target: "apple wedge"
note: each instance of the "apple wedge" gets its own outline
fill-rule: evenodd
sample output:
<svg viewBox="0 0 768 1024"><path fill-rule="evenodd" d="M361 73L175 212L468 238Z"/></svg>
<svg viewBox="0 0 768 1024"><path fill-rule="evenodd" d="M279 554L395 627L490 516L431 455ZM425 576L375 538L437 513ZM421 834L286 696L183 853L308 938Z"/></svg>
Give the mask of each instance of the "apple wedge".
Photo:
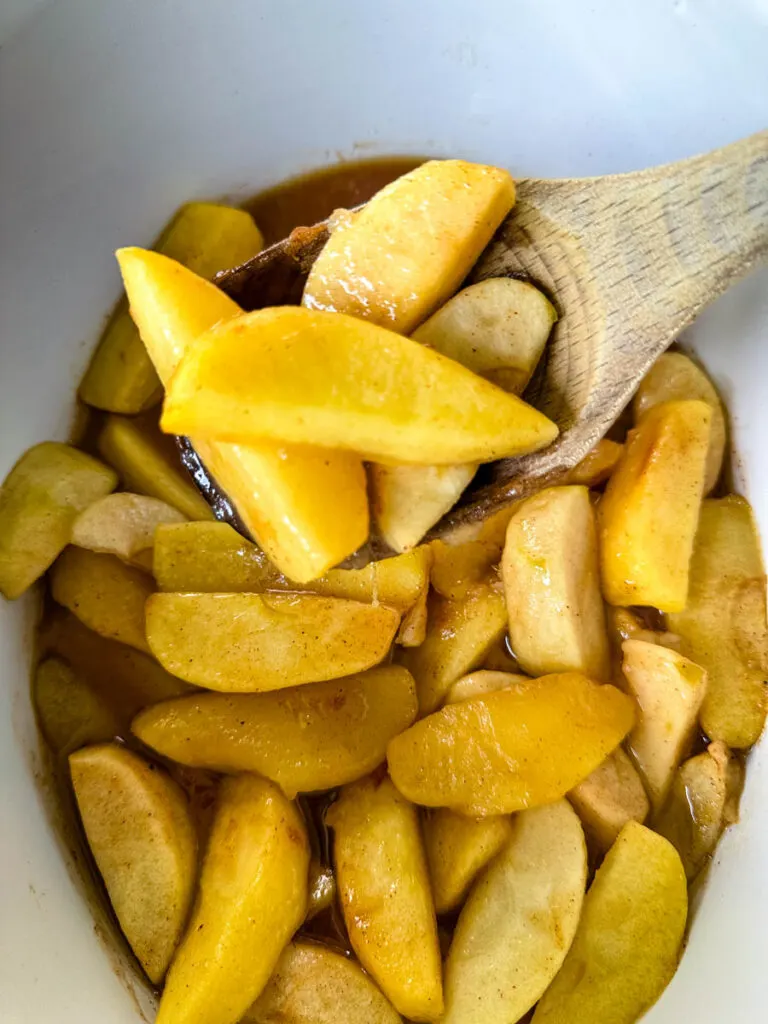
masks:
<svg viewBox="0 0 768 1024"><path fill-rule="evenodd" d="M524 675L511 672L494 670L481 669L470 673L460 679L450 687L445 698L445 704L451 704L485 695L506 689L516 684L525 684L531 681Z"/></svg>
<svg viewBox="0 0 768 1024"><path fill-rule="evenodd" d="M512 648L523 671L534 677L555 672L578 671L597 681L607 681L610 674L609 648L600 583L595 517L587 488L582 486L549 487L522 503L513 514L508 525L502 561L502 569Z"/></svg>
<svg viewBox="0 0 768 1024"><path fill-rule="evenodd" d="M352 451L374 461L441 464L491 460L543 448L557 436L557 427L541 413L443 356L393 332L349 316L286 306L256 311L225 322L205 333L185 355L168 387L162 421L164 431L241 444L266 440Z"/></svg>
<svg viewBox="0 0 768 1024"><path fill-rule="evenodd" d="M697 723L699 710L705 697L707 678L704 669L676 652L656 644L630 639L622 643L623 658L622 669L630 692L637 700L639 711L636 724L628 739L628 746L643 777L655 812L660 810L665 801L676 770L690 749Z"/></svg>
<svg viewBox="0 0 768 1024"><path fill-rule="evenodd" d="M79 394L84 403L115 413L136 414L159 401L162 391L158 375L129 312L128 301L120 302L101 339L81 384ZM194 202L182 206L156 243L156 248L167 257L176 260L204 278L212 278L219 271L238 265L257 253L263 246L262 235L246 211L218 204Z"/></svg>
<svg viewBox="0 0 768 1024"><path fill-rule="evenodd" d="M295 941L287 946L263 993L242 1019L242 1024L401 1024L401 1019L390 1003L361 968L345 956L313 942Z"/></svg>
<svg viewBox="0 0 768 1024"><path fill-rule="evenodd" d="M301 591L327 596L387 605L404 614L412 609L426 592L433 552L429 546L423 546L401 555L372 562L361 569L333 569L308 583L298 584L279 574L261 550L226 524L196 522L161 527L157 530L154 557L154 572L159 590L167 592L231 592L262 593L266 591Z"/></svg>
<svg viewBox="0 0 768 1024"><path fill-rule="evenodd" d="M143 495L121 492L99 499L77 517L72 529L71 544L99 553L112 554L131 564L151 569L155 534L158 526L168 524L180 524L186 522L186 517L176 509L158 499Z"/></svg>
<svg viewBox="0 0 768 1024"><path fill-rule="evenodd" d="M21 596L50 566L69 542L73 523L78 515L92 503L113 490L117 484L117 477L113 470L86 454L68 445L46 441L27 450L9 472L0 489L0 593L10 600Z"/></svg>
<svg viewBox="0 0 768 1024"><path fill-rule="evenodd" d="M341 905L350 941L363 966L373 977L399 1013L416 1022L437 1021L443 1009L441 964L434 907L417 811L396 789L385 775L374 775L344 788L326 815L326 822L335 830L334 856Z"/></svg>
<svg viewBox="0 0 768 1024"><path fill-rule="evenodd" d="M708 737L725 742L730 748L749 748L761 735L768 706L768 633L766 623L766 584L759 537L750 504L743 498L732 495L721 499L709 499L703 502L691 565L691 583L687 608L668 617L669 628L682 638L681 651L707 670L708 678L707 691L701 711L701 725Z"/></svg>
<svg viewBox="0 0 768 1024"><path fill-rule="evenodd" d="M668 612L678 612L685 608L688 593L689 567L703 494L712 412L709 404L699 401L674 401L659 404L650 409L629 434L622 457L609 481L598 511L603 593L608 604L619 606L646 605Z"/></svg>
<svg viewBox="0 0 768 1024"><path fill-rule="evenodd" d="M498 692L449 705L417 722L390 742L387 753L390 774L398 789L413 802L431 807L447 807L470 816L505 814L557 800L589 775L625 737L634 723L634 700L610 685L601 686L576 673L564 673L516 684Z"/></svg>
<svg viewBox="0 0 768 1024"><path fill-rule="evenodd" d="M704 752L686 761L677 771L666 804L654 822L654 829L670 841L679 853L689 880L694 879L714 850L726 823L726 803L728 798L730 753L723 742L716 741Z"/></svg>
<svg viewBox="0 0 768 1024"><path fill-rule="evenodd" d="M113 555L95 553L84 548L68 547L54 565L51 575L51 592L55 601L68 609L89 628L103 636L129 645L141 651L149 652L145 628L145 604L154 591L152 579L144 572L127 565Z"/></svg>
<svg viewBox="0 0 768 1024"><path fill-rule="evenodd" d="M384 761L387 743L416 720L417 704L413 679L405 669L391 664L345 678L259 694L233 694L201 693L155 705L142 712L132 724L132 731L143 742L165 756L186 765L231 773L252 771L275 781L290 798L301 792L327 790L363 777Z"/></svg>
<svg viewBox="0 0 768 1024"><path fill-rule="evenodd" d="M159 433L155 423L144 417L138 418L112 415L107 417L97 442L99 452L103 459L119 473L123 487L158 499L175 508L187 518L193 520L210 520L214 517L211 508L194 485L191 478L182 467L173 443Z"/></svg>
<svg viewBox="0 0 768 1024"><path fill-rule="evenodd" d="M663 402L678 400L700 400L706 402L712 410L704 486L704 493L708 494L715 486L721 473L726 443L726 422L722 404L713 384L705 372L688 357L680 352L667 352L660 356L643 379L635 395L633 406L635 421L639 422L650 409Z"/></svg>
<svg viewBox="0 0 768 1024"><path fill-rule="evenodd" d="M560 971L540 1001L533 1016L533 1024L634 1024L655 1003L677 969L687 918L688 900L685 874L677 852L668 841L634 821L626 825L603 861L587 894L576 935Z"/></svg>
<svg viewBox="0 0 768 1024"><path fill-rule="evenodd" d="M157 984L161 981L180 941L191 903L197 867L196 835L184 792L164 771L119 744L107 744L85 748L69 756L69 763L75 795L87 840L123 932L151 981Z"/></svg>
<svg viewBox="0 0 768 1024"><path fill-rule="evenodd" d="M306 594L181 594L154 594L146 603L146 635L150 650L168 671L198 686L228 692L259 692L337 678L372 667L386 657L401 619L396 611L389 607Z"/></svg>
<svg viewBox="0 0 768 1024"><path fill-rule="evenodd" d="M195 439L194 444L205 465L236 506L243 522L279 569L298 582L306 582L347 557L365 541L369 530L365 474L360 460L351 455L308 448L292 449L270 442L248 446L211 444ZM141 249L127 248L117 253L132 312L143 341L166 387L181 360L200 334L214 325L240 315L240 308L215 286L171 259Z"/></svg>
<svg viewBox="0 0 768 1024"><path fill-rule="evenodd" d="M441 807L428 814L423 823L424 840L436 910L438 914L450 912L460 906L477 875L499 852L512 835L512 819L505 815L480 818L470 818Z"/></svg>
<svg viewBox="0 0 768 1024"><path fill-rule="evenodd" d="M432 712L441 705L451 685L479 664L490 647L504 633L507 617L503 596L489 584L475 586L462 601L450 601L433 594L428 601L428 621L425 639L419 646L405 651L399 656L400 663L409 669L416 681L420 707L423 713Z"/></svg>
<svg viewBox="0 0 768 1024"><path fill-rule="evenodd" d="M569 792L568 799L581 818L586 834L592 845L600 853L604 853L612 846L625 824L632 820L643 823L648 815L650 806L642 780L631 759L621 747L617 747L590 775Z"/></svg>
<svg viewBox="0 0 768 1024"><path fill-rule="evenodd" d="M120 730L119 718L104 695L92 687L59 658L51 657L42 661L35 670L32 689L33 701L42 733L54 753L65 756L85 745L107 742L119 734Z"/></svg>
<svg viewBox="0 0 768 1024"><path fill-rule="evenodd" d="M168 974L155 1024L237 1024L265 987L286 945L304 919L307 905L307 883L310 853L305 826L298 810L273 784L250 774L223 781L201 870L198 895L192 917Z"/></svg>
<svg viewBox="0 0 768 1024"><path fill-rule="evenodd" d="M515 191L512 177L503 169L455 160L428 161L380 190L353 218L340 220L310 271L302 301L307 309L342 312L407 334L454 293L514 203Z"/></svg>
<svg viewBox="0 0 768 1024"><path fill-rule="evenodd" d="M561 967L577 929L587 880L587 852L580 821L567 802L561 800L548 806L521 812L514 820L509 841L476 884L460 914L446 964L444 1024L508 1024L519 1021L539 999Z"/></svg>

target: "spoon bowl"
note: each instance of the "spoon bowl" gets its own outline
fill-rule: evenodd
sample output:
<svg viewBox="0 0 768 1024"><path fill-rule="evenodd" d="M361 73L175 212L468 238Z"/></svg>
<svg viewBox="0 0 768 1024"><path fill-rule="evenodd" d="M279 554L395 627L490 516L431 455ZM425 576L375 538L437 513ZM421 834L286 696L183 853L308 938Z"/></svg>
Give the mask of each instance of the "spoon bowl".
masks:
<svg viewBox="0 0 768 1024"><path fill-rule="evenodd" d="M511 502L563 478L611 428L654 361L703 308L768 256L768 130L704 155L638 172L596 178L518 181L516 205L474 267L467 283L509 275L530 280L548 294L560 313L540 366L524 397L558 424L561 436L547 449L487 466L476 483L430 533L430 537L444 536L459 527L485 518ZM298 229L243 265L219 274L216 283L246 311L272 306L299 303L308 272L329 236L329 223ZM244 532L231 504L208 475L189 442L181 438L182 459L216 514ZM374 538L354 563L392 553Z"/></svg>

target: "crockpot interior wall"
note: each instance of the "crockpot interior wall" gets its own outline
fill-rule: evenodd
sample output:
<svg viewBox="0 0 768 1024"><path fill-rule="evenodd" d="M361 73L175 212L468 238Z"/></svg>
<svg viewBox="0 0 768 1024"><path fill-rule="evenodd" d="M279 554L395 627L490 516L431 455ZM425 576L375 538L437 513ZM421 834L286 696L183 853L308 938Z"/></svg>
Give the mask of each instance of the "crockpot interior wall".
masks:
<svg viewBox="0 0 768 1024"><path fill-rule="evenodd" d="M306 168L347 156L410 152L461 156L509 166L517 175L584 175L631 169L703 151L765 127L768 116L768 37L760 3L647 0L642 6L595 0L587 5L554 0L476 0L472 3L400 0L280 0L133 0L63 0L25 5L15 0L13 18L0 22L0 123L0 475L25 447L49 437L66 438L71 419L73 389L119 287L112 251L119 245L148 243L179 202L196 197L240 196ZM0 781L0 987L3 1024L78 1024L85 1019L134 1024L141 1018L94 930L94 922L62 859L35 777L35 731L28 699L30 625L34 603L0 606ZM742 824L724 839L707 882L682 970L648 1019L653 1023L761 1020L768 991L764 959L768 898L768 767L765 744L751 756ZM762 381L768 380L768 280L764 273L739 286L690 331L689 341L714 373L733 412L739 476L768 538L768 459Z"/></svg>

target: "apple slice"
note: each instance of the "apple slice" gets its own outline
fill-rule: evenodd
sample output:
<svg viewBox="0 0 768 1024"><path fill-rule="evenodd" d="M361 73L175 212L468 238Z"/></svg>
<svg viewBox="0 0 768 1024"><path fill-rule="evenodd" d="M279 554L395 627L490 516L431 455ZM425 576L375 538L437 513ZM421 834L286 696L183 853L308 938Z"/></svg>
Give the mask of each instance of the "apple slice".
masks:
<svg viewBox="0 0 768 1024"><path fill-rule="evenodd" d="M494 693L450 705L420 720L388 744L389 773L400 791L414 802L431 807L447 807L473 817L509 813L558 800L596 768L630 731L635 717L634 700L610 685L598 685L578 673L563 673L515 684Z"/></svg>
<svg viewBox="0 0 768 1024"><path fill-rule="evenodd" d="M341 905L351 944L363 964L399 1012L415 1022L439 1020L443 1007L441 966L436 923L425 853L416 809L399 793L386 776L376 774L344 788L337 802L330 807L325 818L335 832L334 855Z"/></svg>
<svg viewBox="0 0 768 1024"><path fill-rule="evenodd" d="M442 1024L507 1024L518 1021L538 1000L557 973L576 933L587 881L587 850L580 821L567 802L561 800L548 806L522 812L514 819L511 839L475 885L459 917L446 965L446 1010Z"/></svg>
<svg viewBox="0 0 768 1024"><path fill-rule="evenodd" d="M388 654L401 618L393 608L307 594L154 594L146 603L146 633L151 651L168 671L196 685L227 692L260 692L337 678L375 666Z"/></svg>
<svg viewBox="0 0 768 1024"><path fill-rule="evenodd" d="M587 894L578 930L562 967L539 1003L532 1024L634 1024L656 1002L677 968L686 924L688 903L685 873L677 852L667 840L634 821L626 825L600 867Z"/></svg>
<svg viewBox="0 0 768 1024"><path fill-rule="evenodd" d="M305 917L310 853L306 829L299 811L273 784L250 774L223 781L200 875L199 891L192 917L167 977L155 1024L236 1024L264 989L284 949Z"/></svg>
<svg viewBox="0 0 768 1024"><path fill-rule="evenodd" d="M498 853L509 839L512 833L511 817L504 815L473 819L441 807L427 815L422 826L436 910L439 915L457 908L463 901L474 879Z"/></svg>
<svg viewBox="0 0 768 1024"><path fill-rule="evenodd" d="M372 460L431 465L489 461L542 448L557 437L557 427L538 411L443 356L393 332L349 316L286 306L256 311L225 322L205 333L186 354L168 387L162 421L164 431L241 444L270 439L279 442L347 450Z"/></svg>
<svg viewBox="0 0 768 1024"><path fill-rule="evenodd" d="M309 274L302 301L305 307L349 314L407 334L455 292L514 203L515 190L512 178L506 170L457 160L428 161L380 190L353 218L340 220Z"/></svg>
<svg viewBox="0 0 768 1024"><path fill-rule="evenodd" d="M241 1024L401 1024L401 1019L389 1002L360 967L345 956L315 943L296 941L287 946L264 992L242 1019Z"/></svg>
<svg viewBox="0 0 768 1024"><path fill-rule="evenodd" d="M120 745L110 743L86 748L70 755L69 762L75 794L86 837L122 929L151 981L158 984L162 979L179 942L189 912L197 866L196 836L183 791L163 770Z"/></svg>

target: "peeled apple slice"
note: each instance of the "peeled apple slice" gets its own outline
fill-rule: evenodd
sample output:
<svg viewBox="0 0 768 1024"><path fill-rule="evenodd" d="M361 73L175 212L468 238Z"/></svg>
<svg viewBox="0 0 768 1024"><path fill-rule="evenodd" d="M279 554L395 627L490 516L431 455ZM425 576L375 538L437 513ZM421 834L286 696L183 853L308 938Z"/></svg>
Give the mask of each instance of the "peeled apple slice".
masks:
<svg viewBox="0 0 768 1024"><path fill-rule="evenodd" d="M315 943L297 941L287 946L264 992L242 1019L242 1024L401 1024L401 1019L389 1002L359 966L347 957Z"/></svg>
<svg viewBox="0 0 768 1024"><path fill-rule="evenodd" d="M158 375L128 310L128 301L120 302L101 339L80 387L80 396L87 404L116 413L133 414L140 412L158 401L162 392ZM192 202L181 207L156 243L156 248L167 257L177 261L204 278L212 278L219 271L238 265L262 249L263 239L251 216L246 211L217 204Z"/></svg>
<svg viewBox="0 0 768 1024"><path fill-rule="evenodd" d="M158 984L162 979L179 942L192 899L197 865L196 835L183 791L163 770L116 743L83 748L70 756L69 762L76 799L88 842L122 929L151 981Z"/></svg>
<svg viewBox="0 0 768 1024"><path fill-rule="evenodd" d="M689 568L703 494L712 410L707 403L699 401L669 401L652 407L629 434L620 460L609 481L598 510L603 595L609 604L617 606L646 605L668 612L679 612L685 608L688 594Z"/></svg>
<svg viewBox="0 0 768 1024"><path fill-rule="evenodd" d="M399 614L389 607L306 594L163 594L152 595L146 606L146 634L151 651L168 671L198 686L229 692L259 692L336 678L372 667L386 656L399 624Z"/></svg>
<svg viewBox="0 0 768 1024"><path fill-rule="evenodd" d="M413 802L432 807L447 807L470 816L505 814L557 800L592 772L624 738L633 725L635 713L633 700L610 685L598 685L578 673L562 673L512 685L500 691L447 706L414 724L388 744L389 773L399 790Z"/></svg>
<svg viewBox="0 0 768 1024"><path fill-rule="evenodd" d="M305 825L297 808L271 783L250 774L223 781L202 866L197 901L183 940L169 971L155 1024L236 1024L264 989L284 949L306 915L307 885L310 854Z"/></svg>
<svg viewBox="0 0 768 1024"><path fill-rule="evenodd" d="M633 409L636 422L640 420L649 409L662 402L674 400L701 400L707 403L712 410L704 489L705 494L709 493L716 484L721 472L726 442L726 423L722 404L713 384L705 372L688 357L680 352L667 352L660 356L643 379L633 400Z"/></svg>
<svg viewBox="0 0 768 1024"><path fill-rule="evenodd" d="M127 565L113 555L96 553L83 548L68 547L58 559L51 573L51 590L54 600L68 609L90 629L106 638L116 640L142 651L149 652L145 628L145 605L154 588L151 578L144 572Z"/></svg>
<svg viewBox="0 0 768 1024"><path fill-rule="evenodd" d="M686 879L680 859L673 846L665 839L636 822L627 823L599 869L585 899L579 927L562 968L539 1003L532 1024L634 1024L656 1002L677 968L686 924L688 904Z"/></svg>
<svg viewBox="0 0 768 1024"><path fill-rule="evenodd" d="M353 218L340 221L310 271L302 302L308 309L342 312L407 334L454 293L515 202L515 188L511 176L502 169L456 160L428 161L380 190Z"/></svg>
<svg viewBox="0 0 768 1024"><path fill-rule="evenodd" d="M543 448L557 436L557 427L538 411L443 356L393 332L352 317L287 306L261 310L227 321L204 334L184 357L168 388L162 422L165 431L242 444L268 439L293 444L312 444L355 452L374 461L441 464L491 460Z"/></svg>
<svg viewBox="0 0 768 1024"><path fill-rule="evenodd" d="M441 807L430 813L423 821L424 839L436 909L438 915L456 909L461 903L475 878L503 847L512 834L511 818L505 815L482 818L470 818Z"/></svg>
<svg viewBox="0 0 768 1024"><path fill-rule="evenodd" d="M695 732L700 708L706 692L707 676L703 668L673 650L640 640L630 639L622 643L623 659L622 668L629 690L638 702L637 722L628 740L628 746L644 779L654 810L659 811L664 803L676 769L689 751Z"/></svg>
<svg viewBox="0 0 768 1024"><path fill-rule="evenodd" d="M443 1007L441 966L435 914L417 810L400 795L387 777L376 774L344 788L337 802L330 807L325 818L335 833L334 853L340 900L351 944L363 964L399 1012L416 1022L439 1020Z"/></svg>
<svg viewBox="0 0 768 1024"><path fill-rule="evenodd" d="M71 540L73 544L96 552L113 554L131 563L141 556L150 555L150 562L157 526L164 524L178 524L186 522L186 517L176 509L158 499L143 495L120 492L100 499L79 515L73 526Z"/></svg>
<svg viewBox="0 0 768 1024"><path fill-rule="evenodd" d="M45 442L27 450L9 472L0 489L0 591L8 600L17 598L48 569L69 542L72 526L77 516L93 502L112 491L118 482L115 472L90 456L68 445L55 442Z"/></svg>
<svg viewBox="0 0 768 1024"><path fill-rule="evenodd" d="M413 680L403 667L388 665L346 678L259 694L225 694L203 693L158 704L143 711L132 724L132 730L145 744L181 764L227 772L254 772L276 781L291 798L298 793L330 789L362 777L384 761L388 741L412 723L418 711Z"/></svg>
<svg viewBox="0 0 768 1024"><path fill-rule="evenodd" d="M368 514L365 474L360 460L347 454L322 451L309 447L289 449L280 443L260 441L252 445L226 445L194 440L195 448L212 475L234 502L243 521L276 566L296 582L306 582L318 576L356 550L368 536ZM165 386L196 338L206 330L241 313L239 306L212 284L165 256L135 248L120 249L117 255L133 315L152 360Z"/></svg>
<svg viewBox="0 0 768 1024"><path fill-rule="evenodd" d="M446 1010L442 1024L507 1024L518 1021L539 999L560 968L576 932L587 882L587 850L580 821L567 802L561 800L548 806L521 812L513 821L510 840L475 885L459 917L446 964Z"/></svg>

